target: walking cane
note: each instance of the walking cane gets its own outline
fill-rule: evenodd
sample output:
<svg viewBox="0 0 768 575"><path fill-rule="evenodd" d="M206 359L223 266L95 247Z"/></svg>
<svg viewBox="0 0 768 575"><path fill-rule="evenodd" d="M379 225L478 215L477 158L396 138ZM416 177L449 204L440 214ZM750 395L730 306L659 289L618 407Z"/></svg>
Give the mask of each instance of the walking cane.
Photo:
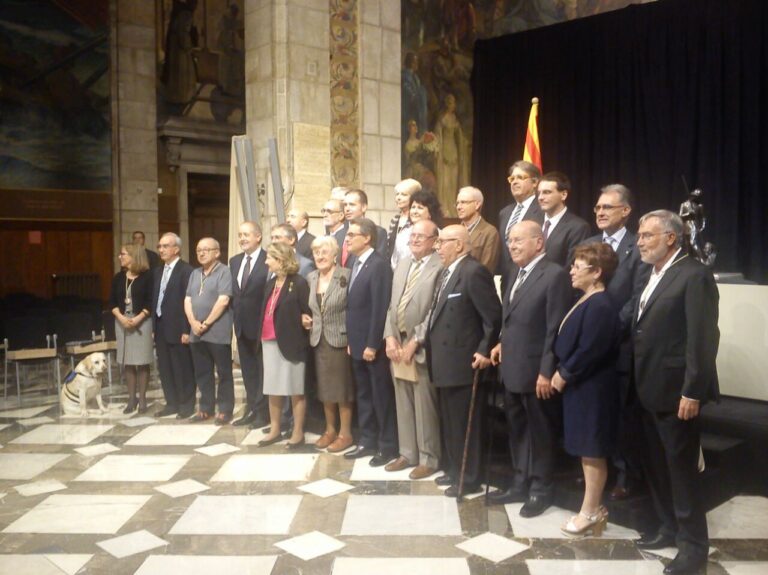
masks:
<svg viewBox="0 0 768 575"><path fill-rule="evenodd" d="M477 390L479 379L480 369L476 369L474 372L471 396L467 426L460 470L458 487L457 500L459 503L462 499L464 482L464 478L468 453L469 443L472 426L474 409L476 401Z"/></svg>

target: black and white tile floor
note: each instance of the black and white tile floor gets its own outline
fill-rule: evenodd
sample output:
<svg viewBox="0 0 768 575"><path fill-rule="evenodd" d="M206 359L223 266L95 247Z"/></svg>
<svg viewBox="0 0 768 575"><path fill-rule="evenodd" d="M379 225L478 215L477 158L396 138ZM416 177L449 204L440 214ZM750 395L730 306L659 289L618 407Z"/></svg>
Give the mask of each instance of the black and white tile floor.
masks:
<svg viewBox="0 0 768 575"><path fill-rule="evenodd" d="M60 417L57 403L17 406L15 398L0 408L0 575L125 574L154 575L198 575L216 573L247 575L406 575L530 574L657 575L676 550L665 550L656 555L638 553L632 542L636 532L611 523L602 538L574 541L564 538L558 529L571 513L554 507L540 517L527 520L518 516L518 505L486 507L481 497L460 503L445 497L432 480L409 481L406 472L391 474L359 460L355 462L308 447L301 453L287 453L281 443L262 450L255 446L262 432L138 416L124 417L116 403L107 417L74 418ZM713 547L708 574L768 575L768 498L738 496L708 514Z"/></svg>

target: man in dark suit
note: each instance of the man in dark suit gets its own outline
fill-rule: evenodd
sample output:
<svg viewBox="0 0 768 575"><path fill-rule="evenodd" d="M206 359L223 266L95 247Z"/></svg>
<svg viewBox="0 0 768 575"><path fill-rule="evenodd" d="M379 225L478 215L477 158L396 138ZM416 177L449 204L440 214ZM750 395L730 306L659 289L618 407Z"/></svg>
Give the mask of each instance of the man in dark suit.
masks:
<svg viewBox="0 0 768 575"><path fill-rule="evenodd" d="M152 301L154 334L158 365L158 369L166 405L157 415L161 417L174 414L180 419L188 417L194 412L195 402L195 388L193 366L189 345L190 326L184 311L184 300L192 266L180 259L181 240L175 233L166 233L159 239L158 248L164 265L153 269L153 297Z"/></svg>
<svg viewBox="0 0 768 575"><path fill-rule="evenodd" d="M398 455L394 390L384 346L384 330L391 293L392 272L388 260L373 249L377 239L377 225L366 217L350 221L346 239L349 253L356 258L348 288L346 326L357 396L358 421L360 429L358 448L344 455L349 460L373 454L370 464L374 466L383 466Z"/></svg>
<svg viewBox="0 0 768 575"><path fill-rule="evenodd" d="M290 210L286 218L287 223L293 227L297 234L296 251L304 257L312 260L313 257L311 247L312 242L316 237L308 231L309 217L308 212L294 208Z"/></svg>
<svg viewBox="0 0 768 575"><path fill-rule="evenodd" d="M344 216L347 222L351 223L354 219L365 218L368 207L368 199L367 195L363 190L357 189L349 189L346 194L343 202L344 212ZM376 243L372 245L377 252L383 256L388 257L387 252L387 232L383 227L376 225L377 235ZM344 265L351 269L354 264L354 258L349 257Z"/></svg>
<svg viewBox="0 0 768 575"><path fill-rule="evenodd" d="M587 239L591 233L589 224L566 207L565 203L571 190L570 181L566 175L559 172L549 172L542 177L538 185L538 202L544 214L544 219L542 227L545 243L546 258L564 267L571 264L572 249Z"/></svg>
<svg viewBox="0 0 768 575"><path fill-rule="evenodd" d="M433 308L429 316L426 340L417 342L426 346L430 375L437 388L443 441L443 468L446 473L435 481L440 485L448 485L445 496L454 497L480 491L481 433L482 414L486 396L483 384L477 387L464 479L463 492L459 493L460 474L466 431L470 415L474 370L486 369L490 364L490 353L498 338L501 310L491 274L487 268L469 255L472 248L468 231L463 225L451 225L444 228L439 235L438 253L444 268L437 281Z"/></svg>
<svg viewBox="0 0 768 575"><path fill-rule="evenodd" d="M597 226L602 232L586 241L608 243L618 255L619 264L606 289L620 310L621 336L619 359L617 364L618 382L621 394L622 413L620 418L619 451L613 458L613 462L618 471L615 485L609 496L610 501L625 500L641 482L641 465L637 456L639 450L638 439L641 435L637 401L630 384L631 358L631 327L634 302L646 284L650 273L650 266L643 263L636 245L636 235L626 228L632 209L632 195L629 189L621 184L611 184L602 188L600 196L594 208Z"/></svg>
<svg viewBox="0 0 768 575"><path fill-rule="evenodd" d="M314 259L305 257L296 250L297 240L297 235L293 227L286 223L276 225L272 228L270 238L272 243L277 242L286 244L293 248L299 265L299 273L302 277L306 278L310 272L315 269Z"/></svg>
<svg viewBox="0 0 768 575"><path fill-rule="evenodd" d="M646 471L660 525L658 532L646 534L635 543L642 549L657 549L677 544L678 555L663 571L668 574L679 575L698 572L706 566L709 543L704 503L700 491L701 481L698 475L700 448L700 408L706 401L719 399L716 359L719 344L718 311L719 294L711 270L681 250L684 224L678 215L666 210L657 210L644 215L640 220L637 244L643 261L653 266L648 282L638 299L632 330L634 361L633 377L640 403L644 409L643 420L648 452Z"/></svg>
<svg viewBox="0 0 768 575"><path fill-rule="evenodd" d="M509 169L508 179L513 202L502 209L499 214L499 223L500 255L496 273L501 276L502 288L501 293L505 293L506 283L506 278L513 264L507 246L508 231L519 221L530 220L543 224L544 216L536 197L536 189L542 174L537 166L525 160L521 160L512 164Z"/></svg>
<svg viewBox="0 0 768 575"><path fill-rule="evenodd" d="M246 221L239 226L238 242L242 252L231 258L229 264L232 275L233 293L232 305L235 335L237 339L238 353L246 395L246 407L241 417L232 423L236 426L248 425L254 428L262 427L268 423L268 404L263 392L263 363L261 347L261 313L264 297L264 290L268 273L265 251L261 248L262 234L260 226L256 222Z"/></svg>
<svg viewBox="0 0 768 575"><path fill-rule="evenodd" d="M321 210L324 225L327 231L327 235L335 238L339 247L338 263L344 266L348 256L347 247L345 241L347 229L345 225L346 221L344 215L343 204L340 200L332 198L325 202L324 206Z"/></svg>
<svg viewBox="0 0 768 575"><path fill-rule="evenodd" d="M524 517L533 517L541 514L551 505L553 497L553 475L560 403L549 385L557 367L553 346L560 325L571 304L572 294L570 277L562 267L545 259L543 232L536 221L523 221L512 227L508 237L508 248L514 264L504 292L501 340L492 353L493 364L501 365L500 371L505 390L505 407L513 469L512 485L505 491L495 493L488 498L494 503L525 502L519 513Z"/></svg>
<svg viewBox="0 0 768 575"><path fill-rule="evenodd" d="M145 248L146 253L150 269L158 267L161 265L161 259L157 253L153 251L146 247L145 242L145 235L143 231L134 231L132 234L132 240L135 245L139 245Z"/></svg>

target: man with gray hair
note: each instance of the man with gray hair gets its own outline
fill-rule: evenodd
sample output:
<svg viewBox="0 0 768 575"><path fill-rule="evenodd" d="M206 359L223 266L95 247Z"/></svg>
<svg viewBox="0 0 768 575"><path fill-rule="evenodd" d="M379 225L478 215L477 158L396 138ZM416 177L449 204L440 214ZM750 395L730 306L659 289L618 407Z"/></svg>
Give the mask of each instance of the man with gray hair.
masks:
<svg viewBox="0 0 768 575"><path fill-rule="evenodd" d="M190 326L184 311L184 302L188 281L193 269L190 264L180 259L181 239L174 233L165 233L158 242L159 256L164 265L153 268L153 296L152 301L154 340L156 349L159 375L166 405L157 415L161 417L176 414L178 419L189 417L194 412L195 397L194 373L189 344Z"/></svg>
<svg viewBox="0 0 768 575"><path fill-rule="evenodd" d="M643 262L653 266L649 279L638 300L633 316L632 335L634 358L633 379L643 411L643 424L647 449L646 468L648 480L660 526L657 531L645 534L635 543L639 549L657 549L676 545L679 553L665 569L665 573L675 575L698 572L706 565L709 546L707 524L698 471L700 452L700 408L709 400L718 400L719 392L716 359L719 344L718 311L719 294L711 270L682 251L683 223L678 215L666 210L657 210L644 215L640 220L637 245Z"/></svg>
<svg viewBox="0 0 768 575"><path fill-rule="evenodd" d="M293 227L297 235L297 241L295 247L297 252L306 258L313 259L311 247L312 242L316 237L308 231L309 215L305 210L294 208L287 213L286 222Z"/></svg>
<svg viewBox="0 0 768 575"><path fill-rule="evenodd" d="M299 273L302 277L306 278L309 273L315 269L314 261L310 258L308 258L297 252L296 248L297 242L297 235L294 228L286 222L273 227L271 231L271 242L277 242L286 244L293 248L299 265Z"/></svg>
<svg viewBox="0 0 768 575"><path fill-rule="evenodd" d="M486 267L492 274L496 271L499 255L499 239L497 230L490 224L482 218L480 213L484 202L483 193L476 187L468 186L460 189L456 201L456 209L459 218L469 233L471 250L470 255Z"/></svg>

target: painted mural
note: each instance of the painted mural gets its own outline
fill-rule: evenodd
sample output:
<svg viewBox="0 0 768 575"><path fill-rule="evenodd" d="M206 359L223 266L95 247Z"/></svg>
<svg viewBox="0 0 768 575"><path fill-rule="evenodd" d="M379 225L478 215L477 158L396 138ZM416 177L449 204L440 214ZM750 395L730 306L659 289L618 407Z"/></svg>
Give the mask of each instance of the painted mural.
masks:
<svg viewBox="0 0 768 575"><path fill-rule="evenodd" d="M0 4L0 189L27 190L68 190L109 191L111 187L111 147L109 57L109 0L3 0Z"/></svg>
<svg viewBox="0 0 768 575"><path fill-rule="evenodd" d="M181 116L196 119L239 124L243 122L245 106L245 66L243 0L162 0L159 4L159 29L163 31L158 47L158 117Z"/></svg>
<svg viewBox="0 0 768 575"><path fill-rule="evenodd" d="M455 216L454 203L458 188L470 183L473 106L469 81L472 69L472 53L474 40L513 33L622 8L630 4L647 2L651 0L402 0L402 109L403 177L414 177L436 194L448 215ZM525 134L521 134L521 149Z"/></svg>

